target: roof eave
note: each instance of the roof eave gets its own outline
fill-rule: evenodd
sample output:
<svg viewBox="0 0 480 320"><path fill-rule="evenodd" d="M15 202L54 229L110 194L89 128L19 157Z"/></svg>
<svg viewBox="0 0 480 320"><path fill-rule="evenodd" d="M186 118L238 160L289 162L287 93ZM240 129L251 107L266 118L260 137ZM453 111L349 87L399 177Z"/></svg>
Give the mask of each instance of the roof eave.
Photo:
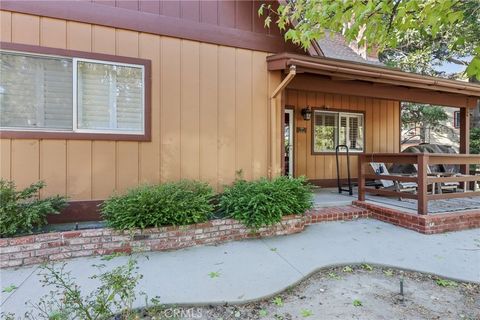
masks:
<svg viewBox="0 0 480 320"><path fill-rule="evenodd" d="M297 72L301 72L319 74L330 76L338 76L350 78L354 80L369 81L375 83L383 83L422 89L466 95L466 96L480 98L480 85L466 82L444 79L405 72L395 69L356 62L349 62L330 58L320 57L311 57L288 53L281 53L267 57L268 70L283 70L287 69L292 65L297 66Z"/></svg>

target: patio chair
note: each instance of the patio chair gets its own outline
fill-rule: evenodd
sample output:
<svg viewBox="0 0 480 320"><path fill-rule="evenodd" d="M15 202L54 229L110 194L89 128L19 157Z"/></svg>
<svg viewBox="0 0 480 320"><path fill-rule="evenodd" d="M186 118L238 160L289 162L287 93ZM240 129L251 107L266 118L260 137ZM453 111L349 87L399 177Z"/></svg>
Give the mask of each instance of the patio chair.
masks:
<svg viewBox="0 0 480 320"><path fill-rule="evenodd" d="M441 194L445 191L456 192L460 185L460 183L458 182L444 182L440 183L432 183L432 194L436 193ZM433 177L446 177L459 176L460 174L452 172L434 172L432 171L430 166L427 166L427 175ZM417 172L418 172L418 165L414 163L413 167L414 166Z"/></svg>
<svg viewBox="0 0 480 320"><path fill-rule="evenodd" d="M394 190L398 192L411 192L415 193L418 187L417 183L413 182L403 182L391 180L385 180L379 179L384 189L390 189ZM370 165L374 172L378 175L391 175L388 170L385 164L381 163L371 162Z"/></svg>

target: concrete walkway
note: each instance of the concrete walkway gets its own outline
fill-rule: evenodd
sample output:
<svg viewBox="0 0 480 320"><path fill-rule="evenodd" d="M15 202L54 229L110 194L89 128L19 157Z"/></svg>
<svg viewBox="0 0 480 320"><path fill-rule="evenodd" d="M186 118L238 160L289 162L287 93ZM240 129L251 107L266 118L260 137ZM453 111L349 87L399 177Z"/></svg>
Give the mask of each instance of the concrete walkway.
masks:
<svg viewBox="0 0 480 320"><path fill-rule="evenodd" d="M437 274L444 277L467 281L480 282L480 229L428 236L374 220L365 219L348 222L334 222L312 225L299 234L260 240L250 240L228 243L216 246L196 247L170 252L148 254L148 259L143 256L138 257L139 270L144 276L138 289L147 293L151 297L159 295L162 303L189 304L239 303L276 294L322 267L339 264L369 263L385 265ZM24 303L29 300L34 302L48 291L39 284L38 267L26 267L15 270L11 269L1 271L1 289L13 285L18 287L14 292L1 294L1 311L22 314L27 308ZM106 264L109 269L125 263L128 257L118 257L106 262L99 258L80 258L68 261L67 268L86 292L95 288L96 282L87 278L96 272L92 264ZM209 272L218 272L219 276L211 278ZM145 303L143 299L136 302L138 307Z"/></svg>

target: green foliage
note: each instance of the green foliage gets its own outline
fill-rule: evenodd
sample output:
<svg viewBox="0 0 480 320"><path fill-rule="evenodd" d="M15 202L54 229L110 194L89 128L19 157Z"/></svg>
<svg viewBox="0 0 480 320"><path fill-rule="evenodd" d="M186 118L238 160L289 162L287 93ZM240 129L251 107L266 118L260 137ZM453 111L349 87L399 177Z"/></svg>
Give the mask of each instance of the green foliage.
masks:
<svg viewBox="0 0 480 320"><path fill-rule="evenodd" d="M329 272L331 273L328 273L328 277L335 280L341 280L342 278L337 274L333 272Z"/></svg>
<svg viewBox="0 0 480 320"><path fill-rule="evenodd" d="M313 312L311 310L307 309L302 309L301 312L302 317L309 317L313 315Z"/></svg>
<svg viewBox="0 0 480 320"><path fill-rule="evenodd" d="M31 233L35 228L46 224L46 216L49 214L58 214L61 210L67 206L66 198L61 196L56 196L39 199L39 192L46 184L42 181L35 183L18 192L13 181L0 180L0 237L11 236L20 233Z"/></svg>
<svg viewBox="0 0 480 320"><path fill-rule="evenodd" d="M50 293L41 298L39 302L32 305L34 311L25 314L25 319L57 319L61 320L80 319L94 320L95 319L133 319L139 314L131 308L136 298L135 289L142 276L138 274L135 260L130 259L127 263L107 272L102 272L105 266L101 265L96 266L100 273L89 278L99 281L99 285L93 292L87 293L81 291L81 287L76 283L70 272L65 270L65 264L60 266L50 265L44 265L40 274L43 278L41 281L44 286L52 289Z"/></svg>
<svg viewBox="0 0 480 320"><path fill-rule="evenodd" d="M367 264L362 264L361 268L362 266L362 270L363 269L367 271L373 271L373 267L371 265Z"/></svg>
<svg viewBox="0 0 480 320"><path fill-rule="evenodd" d="M216 271L218 272L211 272L208 274L211 279L220 277L220 272Z"/></svg>
<svg viewBox="0 0 480 320"><path fill-rule="evenodd" d="M345 266L342 271L348 273L354 272L353 271L352 267L348 266Z"/></svg>
<svg viewBox="0 0 480 320"><path fill-rule="evenodd" d="M470 152L473 154L480 154L480 128L471 128L470 133Z"/></svg>
<svg viewBox="0 0 480 320"><path fill-rule="evenodd" d="M273 21L285 32L285 38L305 48L310 47L312 41L326 36L329 31L342 34L348 42L356 41L361 46L366 46L369 50L376 49L387 54L387 61L400 61L416 68L435 59L441 62L452 62L459 57L464 57L471 61L460 62L468 65L466 72L468 77L476 76L480 80L480 2L476 0L406 0L402 1L374 0L359 1L355 0L334 1L328 0L297 0L287 2L276 9L271 5L263 4L258 11L259 15L266 16L267 26Z"/></svg>
<svg viewBox="0 0 480 320"><path fill-rule="evenodd" d="M454 281L445 279L437 279L436 282L437 285L443 287L457 287L458 285L458 283Z"/></svg>
<svg viewBox="0 0 480 320"><path fill-rule="evenodd" d="M152 186L142 186L130 190L124 195L114 195L103 203L101 207L102 214L108 226L118 229L126 229L154 227L169 225L184 225L198 223L206 221L214 209L211 200L213 196L213 189L205 183L184 180L179 182L168 183Z"/></svg>
<svg viewBox="0 0 480 320"><path fill-rule="evenodd" d="M299 178L279 177L272 180L262 179L255 181L249 182L242 180L238 180L231 186L226 188L220 200L220 207L224 210L226 214L240 221L245 225L254 229L274 224L280 222L283 215L296 214L302 214L312 207L312 197L311 187L306 181L304 177Z"/></svg>
<svg viewBox="0 0 480 320"><path fill-rule="evenodd" d="M284 304L283 299L279 296L275 297L272 301L274 305L275 304L278 307L282 307Z"/></svg>
<svg viewBox="0 0 480 320"><path fill-rule="evenodd" d="M1 291L5 293L10 293L17 289L17 286L12 284L13 285L10 285L6 287Z"/></svg>
<svg viewBox="0 0 480 320"><path fill-rule="evenodd" d="M358 307L363 306L362 302L360 300L356 299L354 300L353 301L353 306Z"/></svg>

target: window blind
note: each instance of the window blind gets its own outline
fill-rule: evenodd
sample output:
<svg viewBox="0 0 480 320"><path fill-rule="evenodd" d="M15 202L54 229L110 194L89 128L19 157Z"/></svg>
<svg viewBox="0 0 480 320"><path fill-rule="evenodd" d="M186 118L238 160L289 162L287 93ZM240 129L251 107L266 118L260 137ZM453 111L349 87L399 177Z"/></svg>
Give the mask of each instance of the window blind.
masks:
<svg viewBox="0 0 480 320"><path fill-rule="evenodd" d="M84 129L130 131L140 132L144 130L143 97L143 80L142 69L137 67L122 66L82 61L78 61L78 85L77 89L78 123L78 129Z"/></svg>
<svg viewBox="0 0 480 320"><path fill-rule="evenodd" d="M72 129L72 63L70 59L22 55L1 52L0 59L0 127L36 128Z"/></svg>

